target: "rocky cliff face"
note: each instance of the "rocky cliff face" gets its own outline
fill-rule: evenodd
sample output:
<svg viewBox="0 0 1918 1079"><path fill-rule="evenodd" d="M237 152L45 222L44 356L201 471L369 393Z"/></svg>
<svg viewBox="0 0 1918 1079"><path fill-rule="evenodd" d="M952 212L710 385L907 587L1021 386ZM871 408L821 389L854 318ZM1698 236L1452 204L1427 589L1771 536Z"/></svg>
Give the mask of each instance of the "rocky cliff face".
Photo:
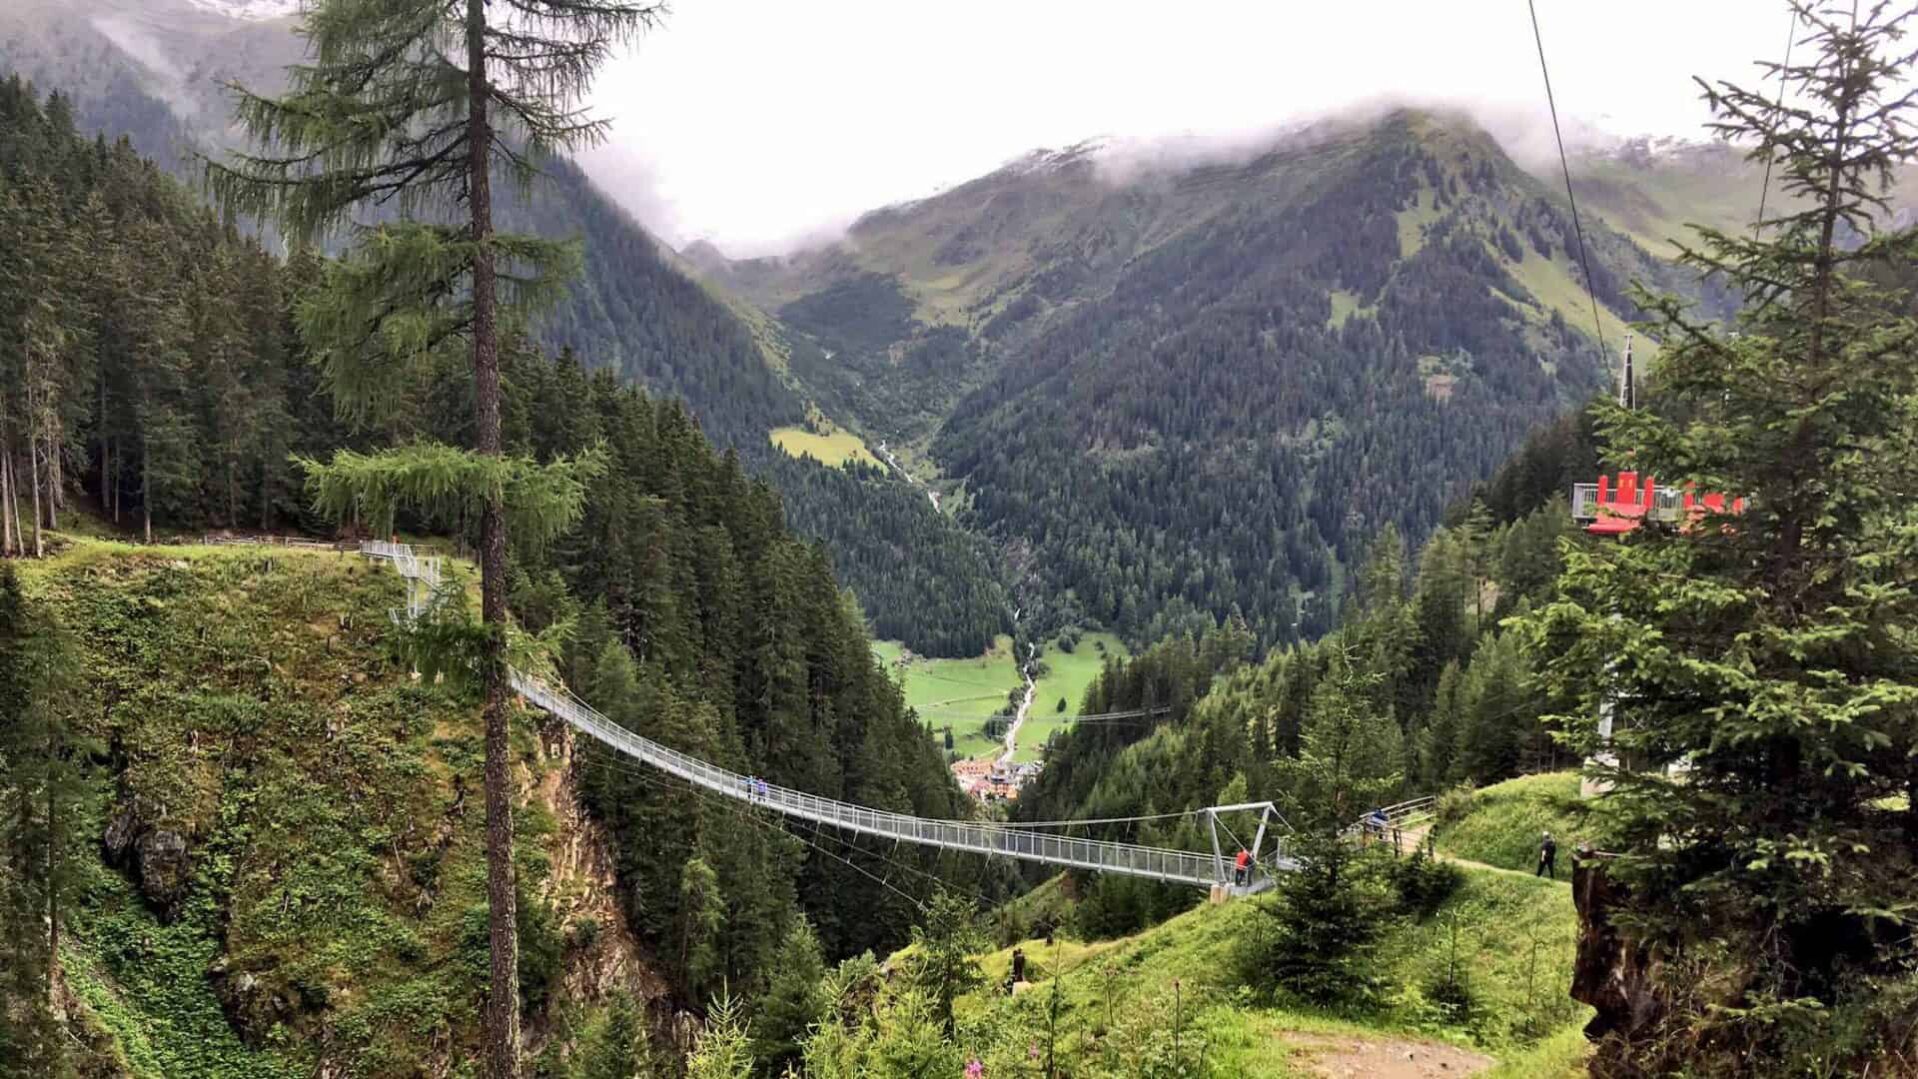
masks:
<svg viewBox="0 0 1918 1079"><path fill-rule="evenodd" d="M670 987L658 972L659 967L634 934L621 906L611 842L604 827L587 813L577 790L578 769L585 766L577 755L577 735L569 726L547 717L540 729L540 750L547 768L524 774L526 799L550 812L557 826L546 843L551 872L541 890L541 897L551 905L569 943L558 995L564 1000L592 1004L625 992L643 1003L657 1028L670 1027ZM552 1023L550 1012L530 1023L526 1032L530 1051L538 1051L565 1033Z"/></svg>

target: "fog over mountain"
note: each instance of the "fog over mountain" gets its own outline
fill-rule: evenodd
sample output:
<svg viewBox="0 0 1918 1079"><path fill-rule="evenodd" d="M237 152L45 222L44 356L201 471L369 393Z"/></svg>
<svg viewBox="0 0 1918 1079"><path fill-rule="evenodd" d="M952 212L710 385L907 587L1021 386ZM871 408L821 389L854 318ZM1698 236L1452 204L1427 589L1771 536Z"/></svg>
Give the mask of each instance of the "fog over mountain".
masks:
<svg viewBox="0 0 1918 1079"><path fill-rule="evenodd" d="M601 79L595 104L616 121L610 141L585 160L590 173L677 247L703 236L735 258L784 251L842 227L873 207L924 197L986 173L1037 148L1072 146L1094 136L1256 143L1287 126L1355 108L1465 106L1521 160L1549 147L1549 124L1535 45L1523 8L1482 0L1436 5L1390 0L1322 7L1201 0L1170 13L1155 5L1061 0L1040 5L991 0L956 8L857 1L794 6L771 0L698 0L673 6L663 29L643 39ZM1678 5L1629 0L1606 5L1540 0L1539 15L1566 134L1699 136L1704 112L1691 77L1700 72L1759 80L1754 58L1779 56L1788 30L1784 12L1747 0L1706 0Z"/></svg>

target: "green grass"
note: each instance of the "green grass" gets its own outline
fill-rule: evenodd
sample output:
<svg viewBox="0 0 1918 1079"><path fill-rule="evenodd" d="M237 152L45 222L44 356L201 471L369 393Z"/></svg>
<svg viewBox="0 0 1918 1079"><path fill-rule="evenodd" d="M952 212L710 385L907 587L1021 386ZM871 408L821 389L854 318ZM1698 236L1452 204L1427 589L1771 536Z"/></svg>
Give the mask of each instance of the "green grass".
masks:
<svg viewBox="0 0 1918 1079"><path fill-rule="evenodd" d="M809 456L829 467L841 467L848 463L855 462L883 468L882 462L870 451L860 437L842 428L828 426L823 434L797 426L773 429L769 436L772 443L790 456L800 458Z"/></svg>
<svg viewBox="0 0 1918 1079"><path fill-rule="evenodd" d="M1071 653L1060 650L1056 639L1048 641L1040 656L1049 672L1037 681L1033 707L1021 729L1015 762L1037 761L1048 738L1071 725L1071 719L1078 714L1085 692L1103 668L1106 655L1124 657L1127 653L1118 638L1108 633L1085 633ZM1063 714L1057 707L1062 698L1067 704Z"/></svg>
<svg viewBox="0 0 1918 1079"><path fill-rule="evenodd" d="M901 681L908 705L917 710L922 720L938 731L950 724L955 738L955 751L965 757L994 755L1000 744L984 734L985 721L994 714L1010 711L1006 695L1022 684L1012 653L1011 637L1000 635L991 651L979 657L960 659L937 659L915 656L902 665L899 661L906 652L900 642L874 642L873 651Z"/></svg>
<svg viewBox="0 0 1918 1079"><path fill-rule="evenodd" d="M963 757L996 756L1004 744L985 735L984 725L991 716L1010 711L1008 694L1023 685L1008 637L1002 635L986 655L963 659L935 659L914 656L901 665L907 649L898 641L873 641L872 650L903 683L907 702L937 731L952 725L956 751ZM1049 672L1036 683L1033 708L1021 730L1015 762L1038 761L1047 737L1071 724L1087 688L1102 669L1106 655L1126 656L1123 644L1110 633L1086 633L1071 653L1062 651L1055 640L1048 641L1040 656ZM1062 698L1068 703L1064 714L1056 708Z"/></svg>
<svg viewBox="0 0 1918 1079"><path fill-rule="evenodd" d="M1169 1050L1176 984L1188 1063L1203 1046L1211 1075L1288 1075L1299 1069L1289 1035L1324 1033L1452 1042L1500 1057L1502 1075L1564 1075L1584 1058L1583 1040L1577 1032L1590 1010L1566 997L1575 950L1576 920L1568 889L1510 874L1467 868L1461 888L1430 919L1395 921L1379 954L1380 972L1388 988L1376 1010L1333 1013L1258 998L1240 983L1237 954L1244 942L1269 928L1263 899L1201 906L1129 938L1091 943L1059 937L1051 948L1038 939L1021 942L1036 989L1009 999L994 991L1010 967L1010 947L980 957L988 986L959 1000L962 1041L992 1068L995 1057L1011 1065L1034 1038L1043 1041L1051 977L1059 975L1059 1053L1074 1054L1095 1074L1133 1074L1140 1060ZM1474 1018L1461 1025L1443 1018L1421 991L1455 954L1474 998Z"/></svg>
<svg viewBox="0 0 1918 1079"><path fill-rule="evenodd" d="M1505 260L1513 276L1528 292L1532 301L1540 307L1540 314L1555 310L1572 326L1587 329L1592 325L1593 317L1590 297L1566 265L1542 255L1527 246L1522 261L1515 263ZM1631 327L1614 312L1601 305L1598 318L1607 341L1619 342Z"/></svg>
<svg viewBox="0 0 1918 1079"><path fill-rule="evenodd" d="M1423 247L1425 226L1437 221L1441 216L1435 193L1429 189L1421 188L1412 207L1396 212L1396 220L1401 258L1410 258Z"/></svg>
<svg viewBox="0 0 1918 1079"><path fill-rule="evenodd" d="M1334 329L1342 327L1347 320L1355 314L1371 314L1372 308L1360 306L1358 294L1344 289L1333 289L1329 294L1331 310L1327 325Z"/></svg>
<svg viewBox="0 0 1918 1079"><path fill-rule="evenodd" d="M1486 1079L1581 1079L1588 1074L1587 1063L1593 1047L1577 1026L1569 1026L1528 1048L1502 1058L1498 1065L1485 1074Z"/></svg>
<svg viewBox="0 0 1918 1079"><path fill-rule="evenodd" d="M1471 793L1462 808L1453 794L1444 799L1434 838L1441 853L1510 870L1529 872L1534 871L1542 831L1551 831L1558 842L1560 881L1569 877L1572 850L1580 838L1589 833L1593 825L1587 803L1579 798L1580 776L1570 771L1515 778Z"/></svg>

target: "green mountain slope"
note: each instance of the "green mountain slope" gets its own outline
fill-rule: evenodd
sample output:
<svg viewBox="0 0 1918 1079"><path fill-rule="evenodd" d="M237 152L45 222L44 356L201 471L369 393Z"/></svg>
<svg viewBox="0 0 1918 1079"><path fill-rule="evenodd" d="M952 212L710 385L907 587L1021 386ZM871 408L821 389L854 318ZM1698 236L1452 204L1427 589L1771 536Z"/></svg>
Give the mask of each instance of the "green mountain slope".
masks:
<svg viewBox="0 0 1918 1079"><path fill-rule="evenodd" d="M1732 234L1750 233L1767 179L1763 165L1748 159L1745 152L1729 144L1638 139L1600 150L1589 150L1573 158L1574 189L1582 208L1588 208L1612 227L1659 256L1677 256L1680 241L1695 246L1691 226L1702 225ZM1912 168L1901 170L1890 201L1894 211L1907 213L1918 204L1918 188ZM1774 174L1769 193L1763 195L1767 219L1793 208L1794 200ZM1555 172L1540 177L1549 185L1560 182Z"/></svg>
<svg viewBox="0 0 1918 1079"><path fill-rule="evenodd" d="M1390 521L1416 539L1434 526L1447 499L1490 472L1532 425L1607 384L1566 210L1548 187L1516 166L1490 137L1461 117L1402 110L1373 121L1321 125L1288 135L1257 155L1197 164L1173 155L1133 162L1088 146L1033 156L939 196L867 215L838 246L782 258L727 264L702 251L698 263L820 346L790 366L820 400L875 434L928 451L948 488L964 490L965 520L1008 548L1029 594L1053 622L1093 621L1150 639L1241 610L1268 641L1318 633L1332 624L1359 541ZM1630 278L1677 285L1678 275L1625 236L1591 220L1586 229L1605 340L1616 349L1631 312L1622 285Z"/></svg>
<svg viewBox="0 0 1918 1079"><path fill-rule="evenodd" d="M1576 918L1568 886L1485 869L1466 869L1455 892L1431 913L1392 916L1372 972L1379 984L1378 1004L1336 1012L1256 993L1244 985L1245 952L1279 930L1266 897L1201 906L1133 935L1109 941L1015 936L1006 947L977 957L984 984L956 1000L957 1036L941 1044L930 1033L924 1000L853 962L827 982L830 991L807 1062L819 1075L892 1074L885 1065L902 1058L925 1062L929 1074L960 1073L969 1059L982 1062L985 1075L1044 1073L1049 1066L1075 1076L1199 1075L1203 1076L1402 1075L1490 1074L1558 1079L1581 1073L1588 1048L1577 1028L1591 1012L1565 996L1575 950ZM1015 947L1024 953L1027 984L1008 996L1004 988ZM1438 985L1464 986L1465 1008L1443 1002ZM913 951L893 957L888 968L911 970Z"/></svg>

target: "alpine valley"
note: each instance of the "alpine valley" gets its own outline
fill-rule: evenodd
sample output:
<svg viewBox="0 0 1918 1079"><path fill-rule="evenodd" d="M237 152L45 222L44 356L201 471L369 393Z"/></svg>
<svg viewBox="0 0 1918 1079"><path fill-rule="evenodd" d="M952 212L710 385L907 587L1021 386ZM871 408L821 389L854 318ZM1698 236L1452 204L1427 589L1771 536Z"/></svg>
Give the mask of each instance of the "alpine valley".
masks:
<svg viewBox="0 0 1918 1079"><path fill-rule="evenodd" d="M1629 142L1587 150L1576 163L1580 194L1597 215L1585 235L1598 311L1587 301L1562 188L1516 164L1466 113L1404 107L1319 121L1226 149L1195 140L1140 144L1106 139L1029 155L930 198L868 212L840 240L779 257L732 261L708 242L670 251L569 161L547 163L555 183L504 210L507 227L584 239L584 275L539 333L542 342L687 404L709 436L777 485L796 529L823 540L879 636L931 656L980 655L1002 633L1033 641L1071 625L1147 642L1239 615L1265 643L1316 637L1336 622L1363 540L1388 521L1416 543L1538 423L1604 389L1635 309L1623 283L1636 278L1725 306L1667 264L1686 221L1735 226L1756 208L1757 172L1728 146ZM273 5L180 0L21 0L0 12L0 66L66 96L81 130L132 137L135 149L196 180L199 153L233 143L224 81L271 89L300 50L292 17Z"/></svg>
<svg viewBox="0 0 1918 1079"><path fill-rule="evenodd" d="M1918 1074L1918 577L1918 105L1900 5L1790 5L1796 58L1751 90L1713 83L1705 139L1623 138L1429 100L1388 99L1231 138L1098 138L1017 158L756 258L679 238L693 174L722 228L796 228L807 191L931 167L885 143L877 113L726 114L769 93L881 83L826 15L915 64L888 21L809 4L804 31L772 34L723 0L682 0L719 29L642 0L0 0L0 1078L966 1079ZM576 158L647 101L689 124L692 165L658 141ZM1059 62L1121 71L1051 12L1010 28ZM1033 83L1004 85L1049 133L1095 115ZM1225 2L1174 16L1212 48L1249 10ZM662 59L627 86L729 79L607 102L613 68ZM628 148L672 178L651 191L613 180ZM823 149L796 174L770 145ZM935 125L939 153L976 145Z"/></svg>

